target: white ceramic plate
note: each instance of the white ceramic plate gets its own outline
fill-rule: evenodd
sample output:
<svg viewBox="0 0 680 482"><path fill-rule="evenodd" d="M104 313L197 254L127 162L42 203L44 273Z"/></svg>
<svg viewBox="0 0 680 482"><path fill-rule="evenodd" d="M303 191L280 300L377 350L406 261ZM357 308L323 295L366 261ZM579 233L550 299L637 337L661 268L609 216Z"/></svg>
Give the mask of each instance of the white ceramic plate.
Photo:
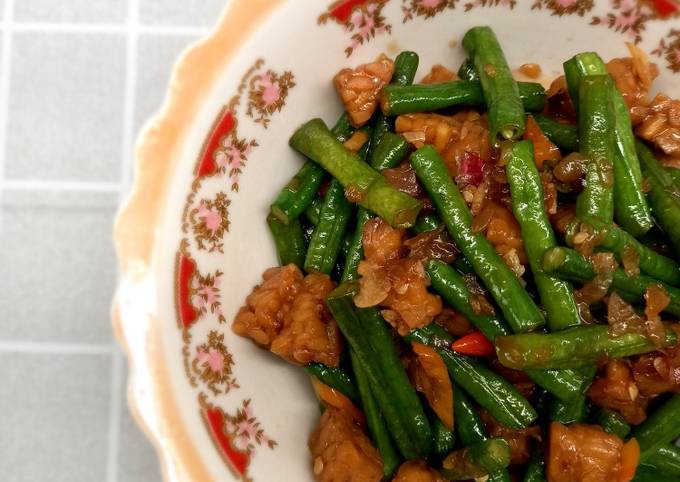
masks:
<svg viewBox="0 0 680 482"><path fill-rule="evenodd" d="M680 19L659 19L651 1L534 0L343 0L339 2L299 0L232 0L213 34L190 49L178 61L163 110L148 124L138 142L135 190L119 214L114 238L124 275L114 303L114 327L131 363L130 405L157 448L167 481L301 481L312 480L306 440L318 418L317 404L303 372L234 335L230 328L232 318L265 269L276 264L274 247L264 222L270 202L302 162L286 143L296 126L314 116L332 122L342 110L329 80L337 70L373 59L382 51L392 55L405 48L420 54L419 79L437 62L455 69L464 58L458 40L469 27L486 23L494 28L513 68L530 61L541 64L547 81L560 73L562 61L581 50L596 50L605 58L628 55L624 42L635 42L651 54L663 72L655 87L677 97L680 66Z"/></svg>

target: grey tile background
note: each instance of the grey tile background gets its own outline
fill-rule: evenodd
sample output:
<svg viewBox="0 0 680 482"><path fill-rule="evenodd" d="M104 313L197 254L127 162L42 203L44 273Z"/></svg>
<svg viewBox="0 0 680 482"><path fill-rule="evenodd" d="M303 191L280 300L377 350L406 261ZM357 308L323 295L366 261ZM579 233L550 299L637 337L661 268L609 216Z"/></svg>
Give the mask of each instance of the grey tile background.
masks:
<svg viewBox="0 0 680 482"><path fill-rule="evenodd" d="M215 24L223 7L226 2L222 0L139 0L140 4L140 18L142 23L156 25L200 25L211 26Z"/></svg>
<svg viewBox="0 0 680 482"><path fill-rule="evenodd" d="M0 266L4 267L0 282L0 381L0 479L4 482L44 481L161 482L156 454L127 411L126 393L127 365L110 332L109 308L116 277L116 262L111 240L112 221L119 201L131 186L133 141L145 120L160 107L175 57L215 22L225 0L0 0L0 247Z"/></svg>
<svg viewBox="0 0 680 482"><path fill-rule="evenodd" d="M11 92L9 106L7 147L5 172L8 179L38 179L92 181L117 181L120 171L122 116L121 108L124 91L125 67L125 36L120 34L20 32L13 35L10 84Z"/></svg>
<svg viewBox="0 0 680 482"><path fill-rule="evenodd" d="M124 22L127 17L127 0L70 0L58 4L52 0L15 0L14 19L23 22L90 22L109 23Z"/></svg>
<svg viewBox="0 0 680 482"><path fill-rule="evenodd" d="M175 60L187 45L199 38L195 36L185 36L161 37L150 34L145 34L139 36L138 43L137 68L137 76L135 96L134 129L138 132L148 118L155 113L164 100L169 73Z"/></svg>

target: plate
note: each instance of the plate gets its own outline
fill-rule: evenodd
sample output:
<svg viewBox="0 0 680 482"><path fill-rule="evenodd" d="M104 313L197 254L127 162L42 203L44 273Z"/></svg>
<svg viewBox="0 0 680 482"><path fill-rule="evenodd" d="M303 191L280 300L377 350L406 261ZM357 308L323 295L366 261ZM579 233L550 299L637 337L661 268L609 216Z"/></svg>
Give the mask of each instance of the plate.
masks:
<svg viewBox="0 0 680 482"><path fill-rule="evenodd" d="M661 18L653 1L531 0L342 0L337 2L292 0L232 0L212 33L186 51L177 62L163 109L148 122L137 143L135 187L118 214L114 237L123 275L113 303L114 329L130 363L129 403L136 418L157 449L166 481L312 481L306 441L318 418L318 407L305 374L232 333L230 325L234 315L265 269L276 264L275 250L265 222L270 202L302 162L286 143L296 127L313 116L332 122L342 110L329 80L341 67L359 65L383 52L393 56L405 48L420 54L419 80L437 62L454 69L464 60L459 38L470 27L486 23L495 29L512 67L531 62L541 64L546 82L561 73L561 61L583 50L597 50L605 59L627 55L626 42L638 43L658 63L661 74L654 87L677 97L680 93L680 18Z"/></svg>

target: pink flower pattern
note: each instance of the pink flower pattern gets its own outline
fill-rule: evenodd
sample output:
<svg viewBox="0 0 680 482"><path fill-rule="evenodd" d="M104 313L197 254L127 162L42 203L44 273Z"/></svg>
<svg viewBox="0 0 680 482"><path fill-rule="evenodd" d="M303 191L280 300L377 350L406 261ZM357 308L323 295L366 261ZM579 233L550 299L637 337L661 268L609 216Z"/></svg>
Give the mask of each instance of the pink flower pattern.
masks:
<svg viewBox="0 0 680 482"><path fill-rule="evenodd" d="M296 85L294 81L294 75L289 70L280 75L271 70L267 70L254 75L251 79L249 84L248 103L246 114L267 129L269 124L271 115L281 110L285 104L289 90Z"/></svg>
<svg viewBox="0 0 680 482"><path fill-rule="evenodd" d="M344 50L348 57L360 46L374 38L377 35L391 33L392 26L387 23L382 11L385 5L390 0L368 0L362 4L359 4L355 6L347 21L342 24L345 32L351 34L349 46ZM329 14L328 11L318 17L318 24L326 24L331 18L338 23L341 23Z"/></svg>
<svg viewBox="0 0 680 482"><path fill-rule="evenodd" d="M229 229L229 225L228 208L231 202L224 193L220 192L212 199L202 199L197 207L190 211L189 216L189 220L198 248L202 250L223 252L223 236Z"/></svg>
<svg viewBox="0 0 680 482"><path fill-rule="evenodd" d="M242 408L238 409L234 415L225 414L226 419L225 426L226 432L234 442L236 448L251 455L257 446L266 446L272 449L278 444L273 440L267 436L262 428L260 423L253 415L251 404L251 400L249 399L243 401Z"/></svg>
<svg viewBox="0 0 680 482"><path fill-rule="evenodd" d="M197 272L192 281L191 290L192 294L191 301L194 306L201 317L209 312L217 316L218 321L225 323L226 319L221 309L220 294L220 285L222 272L218 270L214 274L208 274L204 276Z"/></svg>
<svg viewBox="0 0 680 482"><path fill-rule="evenodd" d="M257 142L253 140L248 141L244 139L240 139L236 137L235 132L221 140L220 146L214 155L216 165L218 173L228 175L232 191L238 192L239 186L239 179L247 162L248 156L254 147L258 146Z"/></svg>
<svg viewBox="0 0 680 482"><path fill-rule="evenodd" d="M536 0L531 8L534 9L541 9L545 8L552 11L553 15L561 16L566 15L577 14L582 17L588 12L592 10L594 6L594 0Z"/></svg>
<svg viewBox="0 0 680 482"><path fill-rule="evenodd" d="M232 373L234 362L231 354L224 343L224 335L213 330L209 332L207 342L197 346L194 358L191 364L191 368L194 374L202 381L206 384L207 388L217 395L221 393L228 393L231 389L240 388Z"/></svg>
<svg viewBox="0 0 680 482"><path fill-rule="evenodd" d="M642 33L645 29L647 21L659 18L658 12L653 6L653 2L648 2L640 0L611 0L611 5L612 11L603 16L594 16L591 21L591 25L603 25L615 31L626 35L631 42L638 43L642 41Z"/></svg>
<svg viewBox="0 0 680 482"><path fill-rule="evenodd" d="M466 3L464 9L466 12L476 8L493 7L506 7L513 10L516 4L516 0L474 0L476 1Z"/></svg>
<svg viewBox="0 0 680 482"><path fill-rule="evenodd" d="M458 1L459 0L402 0L403 23L410 21L419 16L427 19L435 16L446 9L454 9Z"/></svg>
<svg viewBox="0 0 680 482"><path fill-rule="evenodd" d="M667 69L668 69L675 73L680 72L680 29L671 29L667 35L659 41L657 48L652 51L652 54L660 58L663 58L666 62Z"/></svg>

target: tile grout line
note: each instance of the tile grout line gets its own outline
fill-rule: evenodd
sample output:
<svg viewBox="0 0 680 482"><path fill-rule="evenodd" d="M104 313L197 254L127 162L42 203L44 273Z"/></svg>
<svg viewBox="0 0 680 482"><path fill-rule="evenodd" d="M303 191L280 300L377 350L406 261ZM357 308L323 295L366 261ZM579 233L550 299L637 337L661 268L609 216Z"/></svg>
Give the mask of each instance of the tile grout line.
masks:
<svg viewBox="0 0 680 482"><path fill-rule="evenodd" d="M7 150L6 143L8 127L9 109L9 97L11 72L12 23L14 0L5 0L3 15L4 28L2 32L2 56L0 66L0 161L0 181L4 180L5 176L6 158L6 154ZM2 186L0 186L0 197L2 194Z"/></svg>
<svg viewBox="0 0 680 482"><path fill-rule="evenodd" d="M0 353L24 353L47 354L76 355L85 355L110 354L112 350L111 344L95 344L73 343L47 342L17 341L0 341Z"/></svg>
<svg viewBox="0 0 680 482"><path fill-rule="evenodd" d="M119 185L119 203L123 199L127 191L131 169L133 143L134 111L137 56L137 48L139 21L139 0L128 0L128 7L126 54L123 118L122 128L121 165ZM120 430L123 407L122 398L122 392L125 388L124 381L124 359L114 339L112 345L112 360L111 401L109 419L108 446L106 474L106 482L118 482L119 476Z"/></svg>
<svg viewBox="0 0 680 482"><path fill-rule="evenodd" d="M123 397L122 392L124 389L123 374L123 358L114 340L111 349L111 397L109 411L108 448L107 454L106 477L106 482L118 482L118 470L120 443L120 429L123 406L122 401Z"/></svg>
<svg viewBox="0 0 680 482"><path fill-rule="evenodd" d="M134 154L134 118L135 92L137 73L138 41L138 30L139 0L128 0L130 4L128 26L128 36L126 58L126 72L124 94L124 112L123 112L121 166L120 177L121 193L121 202L124 197L130 183L130 179Z"/></svg>
<svg viewBox="0 0 680 482"><path fill-rule="evenodd" d="M117 193L121 190L121 184L116 182L100 182L78 181L61 181L20 179L22 180L0 180L0 190L11 191L9 190L20 191L50 191L57 192L70 191L74 192Z"/></svg>
<svg viewBox="0 0 680 482"><path fill-rule="evenodd" d="M39 22L14 22L12 28L14 31L25 32L58 33L72 34L77 33L114 34L126 34L131 26L127 23L113 24L101 23L102 24L93 23L61 23ZM139 34L148 35L171 36L193 36L202 35L210 31L209 27L188 25L175 26L155 25L135 25L135 31ZM2 21L0 21L0 28L4 27Z"/></svg>

